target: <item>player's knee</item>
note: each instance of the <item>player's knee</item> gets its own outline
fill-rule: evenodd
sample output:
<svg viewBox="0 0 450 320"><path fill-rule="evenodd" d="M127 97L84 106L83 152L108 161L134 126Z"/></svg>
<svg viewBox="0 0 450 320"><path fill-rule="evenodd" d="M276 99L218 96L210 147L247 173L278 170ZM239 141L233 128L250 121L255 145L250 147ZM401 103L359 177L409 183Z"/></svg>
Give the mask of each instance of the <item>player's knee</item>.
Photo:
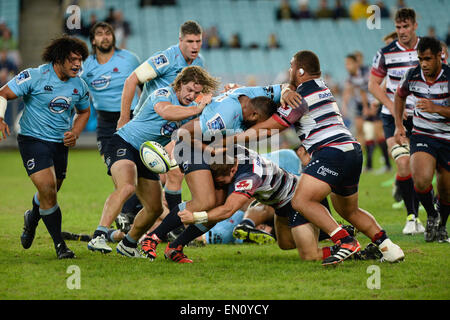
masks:
<svg viewBox="0 0 450 320"><path fill-rule="evenodd" d="M425 177L421 175L413 174L414 187L417 191L422 192L426 191L430 186L431 185L431 181Z"/></svg>
<svg viewBox="0 0 450 320"><path fill-rule="evenodd" d="M283 250L290 250L296 248L295 243L294 243L290 241L283 241L283 239L278 239L277 243L280 249Z"/></svg>
<svg viewBox="0 0 450 320"><path fill-rule="evenodd" d="M41 200L39 201L43 202L52 203L56 203L57 193L56 185L52 183L53 184L49 184L39 187L39 195Z"/></svg>
<svg viewBox="0 0 450 320"><path fill-rule="evenodd" d="M136 188L135 185L131 184L125 184L118 189L118 190L120 194L123 198L127 199L136 192Z"/></svg>
<svg viewBox="0 0 450 320"><path fill-rule="evenodd" d="M317 251L299 251L299 256L301 260L306 261L311 261L320 260L320 258L317 253Z"/></svg>
<svg viewBox="0 0 450 320"><path fill-rule="evenodd" d="M302 201L299 197L294 197L291 201L292 208L298 212L302 212L303 206L303 205L305 202L306 201Z"/></svg>
<svg viewBox="0 0 450 320"><path fill-rule="evenodd" d="M206 194L203 196L193 197L191 204L191 205L197 209L194 210L198 211L205 210L209 210L215 207L216 205L216 198L214 193L210 193L212 194Z"/></svg>

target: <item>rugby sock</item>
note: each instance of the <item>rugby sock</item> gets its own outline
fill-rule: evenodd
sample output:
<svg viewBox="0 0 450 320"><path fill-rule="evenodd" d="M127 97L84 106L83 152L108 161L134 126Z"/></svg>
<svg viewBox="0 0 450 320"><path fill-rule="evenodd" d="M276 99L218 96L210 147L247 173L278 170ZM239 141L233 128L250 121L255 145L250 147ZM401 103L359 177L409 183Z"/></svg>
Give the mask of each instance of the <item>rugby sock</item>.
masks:
<svg viewBox="0 0 450 320"><path fill-rule="evenodd" d="M331 256L331 247L323 247L322 249L323 259L325 259L330 256Z"/></svg>
<svg viewBox="0 0 450 320"><path fill-rule="evenodd" d="M447 222L450 211L450 203L444 201L439 197L438 196L437 206L440 217L440 221L439 226L445 226Z"/></svg>
<svg viewBox="0 0 450 320"><path fill-rule="evenodd" d="M31 215L30 213L31 220L34 225L37 225L41 217L39 210L40 203L37 197L37 193L38 195L37 191L32 200L32 206Z"/></svg>
<svg viewBox="0 0 450 320"><path fill-rule="evenodd" d="M179 190L174 191L164 188L165 198L167 202L169 210L172 210L174 207L179 205L182 201L182 193L181 189Z"/></svg>
<svg viewBox="0 0 450 320"><path fill-rule="evenodd" d="M93 238L95 238L102 235L106 238L104 239L108 239L108 233L109 229L106 227L102 226L98 226L96 230L94 231Z"/></svg>
<svg viewBox="0 0 450 320"><path fill-rule="evenodd" d="M137 247L137 241L132 238L128 233L122 241L125 246L135 248Z"/></svg>
<svg viewBox="0 0 450 320"><path fill-rule="evenodd" d="M322 241L328 239L330 239L330 236L326 233L324 231L320 230L319 234L318 241Z"/></svg>
<svg viewBox="0 0 450 320"><path fill-rule="evenodd" d="M205 226L201 224L198 224L194 225L190 225L172 242L169 245L170 248L176 248L180 245L185 246L190 242L210 230L213 227L205 227Z"/></svg>
<svg viewBox="0 0 450 320"><path fill-rule="evenodd" d="M396 177L396 182L399 189L399 191L403 199L407 212L407 216L411 214L414 214L417 218L418 214L416 199L416 196L417 198L414 188L414 184L412 178L412 176L410 175L406 177L400 177L398 174Z"/></svg>
<svg viewBox="0 0 450 320"><path fill-rule="evenodd" d="M340 241L342 243L352 242L353 240L353 238L349 235L347 231L341 227L337 227L330 235L331 239L335 244Z"/></svg>
<svg viewBox="0 0 450 320"><path fill-rule="evenodd" d="M383 157L385 162L386 167L390 169L391 167L390 159L387 146L386 141L385 139L381 139L377 141L378 146L379 145L382 152Z"/></svg>
<svg viewBox="0 0 450 320"><path fill-rule="evenodd" d="M251 226L251 227L255 227L255 225L254 221L249 218L244 218L241 222L240 224Z"/></svg>
<svg viewBox="0 0 450 320"><path fill-rule="evenodd" d="M368 142L367 140L365 145L366 149L366 153L367 157L366 168L368 169L372 169L373 167L373 154L375 146L374 141L370 140Z"/></svg>
<svg viewBox="0 0 450 320"><path fill-rule="evenodd" d="M115 229L109 229L107 233L107 235L106 239L109 241L114 243L117 242L114 238L116 232L119 232L119 230Z"/></svg>
<svg viewBox="0 0 450 320"><path fill-rule="evenodd" d="M371 241L378 246L385 240L388 238L386 232L383 230L381 230L381 231L374 235Z"/></svg>
<svg viewBox="0 0 450 320"><path fill-rule="evenodd" d="M160 224L152 233L157 234L158 238L162 239L171 231L183 225L180 218L179 219L178 213L180 210L179 206L175 206L169 213Z"/></svg>
<svg viewBox="0 0 450 320"><path fill-rule="evenodd" d="M122 212L124 213L131 214L134 216L142 209L142 205L136 194L133 194L124 204L122 208Z"/></svg>
<svg viewBox="0 0 450 320"><path fill-rule="evenodd" d="M329 204L329 203L326 197L320 202L323 206L325 206L328 211L329 211L329 212L331 216L331 210Z"/></svg>
<svg viewBox="0 0 450 320"><path fill-rule="evenodd" d="M55 206L49 209L39 209L40 214L48 231L52 238L54 243L55 247L60 243L64 242L62 237L61 230L62 215L58 203Z"/></svg>
<svg viewBox="0 0 450 320"><path fill-rule="evenodd" d="M428 218L429 217L433 217L434 218L438 216L438 214L434 205L434 196L433 187L431 184L427 189L423 191L419 190L414 186L415 191L420 202L424 207L427 213Z"/></svg>
<svg viewBox="0 0 450 320"><path fill-rule="evenodd" d="M321 230L320 230L319 234L318 241L323 241L321 240L329 239L330 237L328 234ZM326 207L330 214L331 216L331 211L329 205L329 203L326 197L320 202L324 207Z"/></svg>

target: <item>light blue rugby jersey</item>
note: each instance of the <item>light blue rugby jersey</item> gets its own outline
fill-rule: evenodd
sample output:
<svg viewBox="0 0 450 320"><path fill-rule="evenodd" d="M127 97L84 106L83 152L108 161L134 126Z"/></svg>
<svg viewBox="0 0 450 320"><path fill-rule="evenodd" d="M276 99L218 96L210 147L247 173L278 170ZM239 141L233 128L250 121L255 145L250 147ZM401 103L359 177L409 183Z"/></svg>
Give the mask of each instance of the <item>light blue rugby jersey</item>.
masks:
<svg viewBox="0 0 450 320"><path fill-rule="evenodd" d="M131 121L117 131L116 133L135 148L139 150L141 144L146 141L155 141L164 146L170 142L172 133L182 125L195 117L191 117L180 121L169 121L162 118L154 109L154 105L160 102L166 101L171 103L173 105L180 105L175 92L171 86L167 87L161 88L153 92L135 115ZM196 106L195 102L185 107Z"/></svg>
<svg viewBox="0 0 450 320"><path fill-rule="evenodd" d="M271 86L259 87L242 87L231 90L213 98L212 102L205 107L199 118L202 133L220 131L224 134L226 130L233 130L237 132L248 129L243 126L243 119L242 108L238 98L243 95L252 98L263 96L270 98L277 103L280 103L281 93L281 85L269 85Z"/></svg>
<svg viewBox="0 0 450 320"><path fill-rule="evenodd" d="M138 103L138 108L144 103L149 95L159 88L166 87L172 84L178 74L186 67L195 65L197 66L204 67L204 59L200 54L189 66L182 54L178 44L172 46L165 50L156 53L145 61L155 70L157 77L145 83L144 88ZM138 112L136 109L134 113Z"/></svg>
<svg viewBox="0 0 450 320"><path fill-rule="evenodd" d="M127 50L122 50L116 49L113 55L107 63L103 64L99 64L95 55L90 55L83 64L82 71L79 76L86 81L89 88L93 102L93 105L96 110L111 112L120 112L121 108L121 100L124 83L127 78L140 64L138 57L133 53ZM136 90L131 106L132 111L137 105L139 98Z"/></svg>
<svg viewBox="0 0 450 320"><path fill-rule="evenodd" d="M24 111L19 123L20 127L19 134L53 142L63 142L64 133L71 129L75 112L74 108L81 110L89 109L89 91L85 82L79 77L70 78L66 81L61 81L56 74L51 63L41 65L37 68L30 68L23 71L16 76L7 83L8 87L13 91L16 96L22 97L25 105Z"/></svg>

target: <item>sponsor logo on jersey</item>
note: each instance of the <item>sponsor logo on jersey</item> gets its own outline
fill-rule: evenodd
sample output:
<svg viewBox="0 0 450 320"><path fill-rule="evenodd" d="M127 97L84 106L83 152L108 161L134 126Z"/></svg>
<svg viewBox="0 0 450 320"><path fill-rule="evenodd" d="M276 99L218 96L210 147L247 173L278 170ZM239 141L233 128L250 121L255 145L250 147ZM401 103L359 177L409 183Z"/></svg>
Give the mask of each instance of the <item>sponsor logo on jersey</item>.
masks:
<svg viewBox="0 0 450 320"><path fill-rule="evenodd" d="M119 70L116 66L113 70L113 72L117 73L118 71L119 73Z"/></svg>
<svg viewBox="0 0 450 320"><path fill-rule="evenodd" d="M169 61L167 57L163 54L160 54L156 56L151 58L152 63L154 64L157 69L159 69L169 64Z"/></svg>
<svg viewBox="0 0 450 320"><path fill-rule="evenodd" d="M111 76L102 75L100 78L101 79L96 79L91 82L92 87L93 87L97 90L102 90L108 87L110 83L111 79Z"/></svg>
<svg viewBox="0 0 450 320"><path fill-rule="evenodd" d="M324 99L332 96L331 92L328 92L324 93L320 93L318 94L319 98L320 99Z"/></svg>
<svg viewBox="0 0 450 320"><path fill-rule="evenodd" d="M249 191L251 190L253 186L253 181L250 179L246 179L248 180L243 180L236 183L235 188L236 191Z"/></svg>
<svg viewBox="0 0 450 320"><path fill-rule="evenodd" d="M45 87L44 85L44 90L47 91L52 92L53 91L53 87L48 85L46 85Z"/></svg>
<svg viewBox="0 0 450 320"><path fill-rule="evenodd" d="M67 97L63 96L58 96L54 98L53 98L49 104L49 108L51 112L56 114L60 114L64 112L70 108L71 104L72 98Z"/></svg>
<svg viewBox="0 0 450 320"><path fill-rule="evenodd" d="M280 106L277 111L278 111L279 114L285 117L288 117L291 112L292 112L292 108L290 108L290 107L286 105L287 106Z"/></svg>

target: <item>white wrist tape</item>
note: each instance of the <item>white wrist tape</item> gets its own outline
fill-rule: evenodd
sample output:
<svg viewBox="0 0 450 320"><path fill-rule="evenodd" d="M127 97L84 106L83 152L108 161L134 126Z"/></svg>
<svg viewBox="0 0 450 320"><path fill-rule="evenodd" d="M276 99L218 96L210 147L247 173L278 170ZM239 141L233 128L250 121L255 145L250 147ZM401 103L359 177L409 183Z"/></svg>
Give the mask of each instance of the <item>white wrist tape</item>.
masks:
<svg viewBox="0 0 450 320"><path fill-rule="evenodd" d="M3 118L4 119L5 114L7 106L7 101L4 97L0 96L0 118Z"/></svg>
<svg viewBox="0 0 450 320"><path fill-rule="evenodd" d="M195 222L196 223L204 223L208 222L208 215L206 211L202 211L200 212L194 212L193 214Z"/></svg>
<svg viewBox="0 0 450 320"><path fill-rule="evenodd" d="M140 83L144 83L157 77L156 73L152 67L148 62L144 62L138 67L133 71L136 75Z"/></svg>

